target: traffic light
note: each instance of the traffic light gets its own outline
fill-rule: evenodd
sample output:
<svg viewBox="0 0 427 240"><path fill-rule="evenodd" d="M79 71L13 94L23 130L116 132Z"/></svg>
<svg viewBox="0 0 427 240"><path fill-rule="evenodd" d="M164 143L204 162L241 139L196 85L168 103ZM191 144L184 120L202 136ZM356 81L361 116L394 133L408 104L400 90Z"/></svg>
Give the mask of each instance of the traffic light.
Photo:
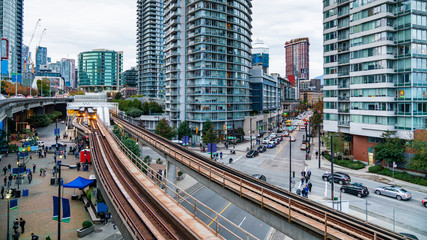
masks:
<svg viewBox="0 0 427 240"><path fill-rule="evenodd" d="M198 127L196 125L196 134L198 134Z"/></svg>
<svg viewBox="0 0 427 240"><path fill-rule="evenodd" d="M261 127L259 127L259 130L261 130Z"/></svg>

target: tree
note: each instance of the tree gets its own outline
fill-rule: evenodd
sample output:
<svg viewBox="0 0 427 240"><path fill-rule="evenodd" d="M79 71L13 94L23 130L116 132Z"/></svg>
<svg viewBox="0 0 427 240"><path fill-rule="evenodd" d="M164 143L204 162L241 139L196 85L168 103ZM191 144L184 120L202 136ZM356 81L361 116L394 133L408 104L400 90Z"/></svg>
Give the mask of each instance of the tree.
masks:
<svg viewBox="0 0 427 240"><path fill-rule="evenodd" d="M427 172L427 130L417 130L421 133L418 136L418 134L414 136L414 140L410 145L414 153L414 157L410 160L409 161L407 166L411 169L419 170L422 171Z"/></svg>
<svg viewBox="0 0 427 240"><path fill-rule="evenodd" d="M168 125L167 121L164 118L160 120L155 130L155 133L161 136L170 140L176 135L176 133L174 129Z"/></svg>
<svg viewBox="0 0 427 240"><path fill-rule="evenodd" d="M113 134L115 134L115 136L119 139L121 139L122 135L122 132L118 125L114 125L113 130Z"/></svg>
<svg viewBox="0 0 427 240"><path fill-rule="evenodd" d="M122 94L119 92L117 92L114 97L114 99L118 100L123 98Z"/></svg>
<svg viewBox="0 0 427 240"><path fill-rule="evenodd" d="M149 106L148 102L144 102L143 104L142 102L141 109L143 113L143 115L148 115L150 110L149 107Z"/></svg>
<svg viewBox="0 0 427 240"><path fill-rule="evenodd" d="M385 131L381 136L383 139L383 141L377 143L377 144L374 148L375 152L374 153L374 158L379 161L381 161L385 160L387 164L391 164L394 162L398 163L402 163L404 160L403 154L405 151L405 141L396 137L393 138L394 132L390 131Z"/></svg>
<svg viewBox="0 0 427 240"><path fill-rule="evenodd" d="M202 135L203 144L204 143L217 143L218 137L217 139L217 134L215 134L213 126L211 126L211 128Z"/></svg>
<svg viewBox="0 0 427 240"><path fill-rule="evenodd" d="M323 121L322 119L322 115L316 111L310 119L310 125L312 133L315 134L318 132L319 126Z"/></svg>
<svg viewBox="0 0 427 240"><path fill-rule="evenodd" d="M127 112L126 110L126 115L130 116L131 117L140 117L143 113L140 109L132 107L130 108L128 108Z"/></svg>
<svg viewBox="0 0 427 240"><path fill-rule="evenodd" d="M34 115L29 119L29 123L31 127L35 128L46 127L52 122L51 118L47 115Z"/></svg>
<svg viewBox="0 0 427 240"><path fill-rule="evenodd" d="M206 134L208 130L209 131L212 127L213 129L213 125L211 121L209 120L205 121L203 124L201 134L202 132L202 136Z"/></svg>
<svg viewBox="0 0 427 240"><path fill-rule="evenodd" d="M50 96L51 89L50 88L50 83L48 78L45 78L37 80L37 88L43 97L44 96Z"/></svg>
<svg viewBox="0 0 427 240"><path fill-rule="evenodd" d="M183 136L190 136L191 132L191 130L189 126L189 123L186 121L184 121L180 123L178 127L177 133L178 135L178 139L182 139Z"/></svg>
<svg viewBox="0 0 427 240"><path fill-rule="evenodd" d="M328 132L322 137L322 141L324 142L327 149L331 150L331 137L333 134L333 145L334 155L336 154L342 156L344 151L344 134L340 132L337 133L333 132Z"/></svg>
<svg viewBox="0 0 427 240"><path fill-rule="evenodd" d="M125 136L122 141L123 144L133 153L138 157L140 157L140 149L138 145L137 145L135 141L126 135ZM129 155L127 156L130 158L132 158Z"/></svg>

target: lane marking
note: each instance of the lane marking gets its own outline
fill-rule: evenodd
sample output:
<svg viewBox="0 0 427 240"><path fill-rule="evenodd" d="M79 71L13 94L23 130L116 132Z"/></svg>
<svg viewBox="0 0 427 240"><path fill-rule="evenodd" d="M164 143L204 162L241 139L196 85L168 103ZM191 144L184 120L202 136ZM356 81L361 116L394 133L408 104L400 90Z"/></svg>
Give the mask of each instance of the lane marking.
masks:
<svg viewBox="0 0 427 240"><path fill-rule="evenodd" d="M240 224L237 226L241 227L242 224L246 218L247 217L244 217Z"/></svg>
<svg viewBox="0 0 427 240"><path fill-rule="evenodd" d="M290 142L290 140L287 136L286 138L288 138L288 141L280 148L278 152L275 152L277 153L273 156L276 157L284 147L285 146ZM292 136L293 137L295 137L296 139L295 134L295 130ZM295 142L296 144L296 141Z"/></svg>
<svg viewBox="0 0 427 240"><path fill-rule="evenodd" d="M233 162L231 163L235 163L236 162L244 156L242 155L235 160L233 158ZM230 166L232 164L227 164L227 166Z"/></svg>
<svg viewBox="0 0 427 240"><path fill-rule="evenodd" d="M221 215L231 204L231 203L230 201L227 205L218 215ZM210 226L215 220L216 222L217 216L207 225Z"/></svg>

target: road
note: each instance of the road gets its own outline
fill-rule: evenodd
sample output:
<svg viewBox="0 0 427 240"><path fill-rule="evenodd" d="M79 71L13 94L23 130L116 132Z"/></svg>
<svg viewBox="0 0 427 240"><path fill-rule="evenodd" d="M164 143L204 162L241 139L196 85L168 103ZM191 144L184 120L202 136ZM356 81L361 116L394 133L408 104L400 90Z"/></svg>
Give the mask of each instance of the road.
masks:
<svg viewBox="0 0 427 240"><path fill-rule="evenodd" d="M413 233L421 239L427 239L427 231L425 226L427 226L427 209L421 205L421 199L427 194L408 189L413 195L413 199L409 201L401 201L391 198L374 194L374 188L385 184L359 177L351 174L352 182L360 182L367 186L370 192L369 196L365 198L359 198L350 194L342 193L342 201L349 201L350 209L349 213L363 219L366 217L366 203L368 203L368 221L392 229L393 223L393 208L394 211L396 231ZM285 189L289 189L289 138L285 139L276 148L270 149L254 158L246 158L245 153L236 151L236 155L232 155L234 161L230 166L236 169L251 175L256 173L265 175L269 183L279 186ZM222 212L222 215L229 217L235 224L239 225L242 220L246 217L241 226L261 239L264 239L269 227L255 218L235 206L213 192L203 187L197 192L193 196L200 200L217 212ZM300 172L306 168L305 157L305 151L299 150L306 131L299 131L297 130L290 134L296 137L296 142L291 144L292 152L292 170L295 171L295 179L296 185L291 189L294 193L299 185ZM309 198L325 203L325 183L321 177L326 171L317 169L310 169L312 173L311 181L313 185L312 193L310 193ZM340 197L340 185L335 183L335 196ZM222 161L228 165L228 160L229 156L225 155ZM330 196L330 185L327 183L327 196ZM293 124L302 124L301 120L294 120Z"/></svg>

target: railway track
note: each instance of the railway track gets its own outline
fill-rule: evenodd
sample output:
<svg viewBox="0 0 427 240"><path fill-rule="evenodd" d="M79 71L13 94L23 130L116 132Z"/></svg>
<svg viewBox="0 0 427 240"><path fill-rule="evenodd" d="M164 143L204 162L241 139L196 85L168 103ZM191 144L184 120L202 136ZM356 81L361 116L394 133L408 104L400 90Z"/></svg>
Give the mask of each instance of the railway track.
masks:
<svg viewBox="0 0 427 240"><path fill-rule="evenodd" d="M141 239L145 240L158 239L194 239L194 237L183 228L175 223L172 217L168 215L167 211L163 210L154 199L151 199L150 195L137 181L133 175L120 160L120 153L114 152L107 142L104 132L98 126L96 121L91 121L91 144L96 159L95 163L98 174L103 182L103 186L112 198L113 203L123 217L126 226L127 224L133 239Z"/></svg>
<svg viewBox="0 0 427 240"><path fill-rule="evenodd" d="M283 217L284 220L297 224L327 239L388 239L408 239L404 236L376 225L368 223L362 220L344 213L335 210L321 204L299 196L286 190L259 180L227 166L220 164L172 142L140 127L123 120L113 115L112 120L117 123L126 128L142 139L193 170L228 189L235 192L241 196L260 205L260 207L268 209L273 213Z"/></svg>

